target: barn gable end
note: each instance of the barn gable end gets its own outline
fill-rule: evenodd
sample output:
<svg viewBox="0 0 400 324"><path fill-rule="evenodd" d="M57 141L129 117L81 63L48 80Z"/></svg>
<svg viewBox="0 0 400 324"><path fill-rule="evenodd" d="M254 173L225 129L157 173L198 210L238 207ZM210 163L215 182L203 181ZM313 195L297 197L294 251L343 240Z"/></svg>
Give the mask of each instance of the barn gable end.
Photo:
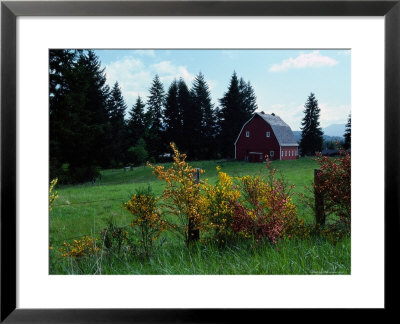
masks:
<svg viewBox="0 0 400 324"><path fill-rule="evenodd" d="M296 159L298 156L298 145L292 132L289 126L278 116L261 113L255 113L243 126L234 144L235 146L235 159L240 160L244 160L256 162L264 160L264 155L268 155L271 160L278 159L286 160L289 159Z"/></svg>

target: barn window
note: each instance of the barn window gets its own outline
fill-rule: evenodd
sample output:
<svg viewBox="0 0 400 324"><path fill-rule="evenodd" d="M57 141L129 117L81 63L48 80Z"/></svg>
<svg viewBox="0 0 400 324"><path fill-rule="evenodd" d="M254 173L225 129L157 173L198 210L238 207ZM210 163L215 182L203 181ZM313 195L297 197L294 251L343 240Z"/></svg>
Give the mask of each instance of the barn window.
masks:
<svg viewBox="0 0 400 324"><path fill-rule="evenodd" d="M250 132L248 131L246 131L246 137L250 137Z"/></svg>
<svg viewBox="0 0 400 324"><path fill-rule="evenodd" d="M273 157L274 157L274 151L270 151L270 156Z"/></svg>
<svg viewBox="0 0 400 324"><path fill-rule="evenodd" d="M281 155L283 158L283 153L285 152L281 151Z"/></svg>
<svg viewBox="0 0 400 324"><path fill-rule="evenodd" d="M291 151L289 151L289 158L291 155Z"/></svg>
<svg viewBox="0 0 400 324"><path fill-rule="evenodd" d="M285 156L287 156L287 151L285 151Z"/></svg>
<svg viewBox="0 0 400 324"><path fill-rule="evenodd" d="M270 132L266 132L266 137L269 138L270 136Z"/></svg>

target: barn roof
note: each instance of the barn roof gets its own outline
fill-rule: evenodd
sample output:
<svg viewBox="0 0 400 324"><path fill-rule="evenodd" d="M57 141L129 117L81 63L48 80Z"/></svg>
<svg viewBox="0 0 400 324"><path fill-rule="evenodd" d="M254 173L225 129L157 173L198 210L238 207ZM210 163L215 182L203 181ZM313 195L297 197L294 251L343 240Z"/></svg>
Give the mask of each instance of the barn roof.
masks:
<svg viewBox="0 0 400 324"><path fill-rule="evenodd" d="M279 116L262 113L255 113L262 118L268 123L269 123L278 141L281 146L290 145L294 145L292 146L298 145L297 142L289 125L284 122Z"/></svg>
<svg viewBox="0 0 400 324"><path fill-rule="evenodd" d="M250 120L247 121L243 126L240 132L238 137L235 142L235 146L239 138L244 126L248 123L257 115L259 116L270 125L280 146L298 146L297 142L289 125L288 125L278 116L271 115L263 113L255 113Z"/></svg>

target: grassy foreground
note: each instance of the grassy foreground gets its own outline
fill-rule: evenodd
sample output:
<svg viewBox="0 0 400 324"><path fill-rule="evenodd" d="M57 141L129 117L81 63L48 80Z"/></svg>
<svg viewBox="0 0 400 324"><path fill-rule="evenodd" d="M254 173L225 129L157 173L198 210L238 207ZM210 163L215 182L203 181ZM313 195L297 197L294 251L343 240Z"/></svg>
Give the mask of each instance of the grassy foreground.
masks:
<svg viewBox="0 0 400 324"><path fill-rule="evenodd" d="M321 238L312 238L308 240L282 240L275 246L267 244L254 248L245 243L221 249L212 245L203 246L199 245L188 249L184 246L164 246L158 249L150 259L139 259L125 252L93 256L82 261L61 259L54 256L51 261L51 273L66 274L161 274L167 275L180 274L202 275L231 274L350 274L350 239L347 238L335 245Z"/></svg>
<svg viewBox="0 0 400 324"><path fill-rule="evenodd" d="M346 238L335 245L319 237L312 237L306 240L282 240L275 246L268 243L253 247L245 241L223 249L210 245L200 245L187 249L184 244L171 236L161 240L162 244L149 260L141 259L125 251L100 254L78 261L67 258L62 258L58 250L64 241L70 241L85 235L96 236L106 225L106 221L111 215L119 226L127 226L130 222L130 214L121 208L122 203L126 202L137 189L149 185L155 194L160 195L165 184L151 174L151 169L147 167L136 167L132 171L116 170L103 170L101 180L94 184L85 184L74 186L58 186L59 199L55 203L50 214L50 274L57 274L350 274L350 238ZM298 208L298 215L310 224L314 221L312 213L301 204L297 194L305 192L305 187L311 185L313 178L313 171L318 165L308 157L293 161L275 161L271 164L282 173L289 184L295 184L295 193L294 200ZM217 179L216 165L220 166L222 170L232 176L255 175L264 171L265 164L237 162L213 161L201 161L190 163L207 171L201 176L213 184Z"/></svg>

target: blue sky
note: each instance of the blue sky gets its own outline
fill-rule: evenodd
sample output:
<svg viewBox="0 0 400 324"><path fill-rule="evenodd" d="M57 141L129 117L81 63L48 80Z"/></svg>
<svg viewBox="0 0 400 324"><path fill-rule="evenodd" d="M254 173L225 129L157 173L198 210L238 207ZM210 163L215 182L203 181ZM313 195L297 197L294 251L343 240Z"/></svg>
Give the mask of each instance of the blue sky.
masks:
<svg viewBox="0 0 400 324"><path fill-rule="evenodd" d="M130 110L138 95L147 100L149 87L155 74L159 75L166 91L173 79L182 77L190 87L196 74L202 71L210 88L213 103L217 106L221 97L227 90L233 71L237 72L238 76L251 83L257 97L258 111L277 114L295 130L299 130L303 114L304 105L310 92L314 92L321 108L321 126L325 127L334 124L343 124L347 122L351 101L351 79L350 75L351 67L351 57L350 50L95 50L105 70L108 83L112 86L116 80L120 85L125 100Z"/></svg>

